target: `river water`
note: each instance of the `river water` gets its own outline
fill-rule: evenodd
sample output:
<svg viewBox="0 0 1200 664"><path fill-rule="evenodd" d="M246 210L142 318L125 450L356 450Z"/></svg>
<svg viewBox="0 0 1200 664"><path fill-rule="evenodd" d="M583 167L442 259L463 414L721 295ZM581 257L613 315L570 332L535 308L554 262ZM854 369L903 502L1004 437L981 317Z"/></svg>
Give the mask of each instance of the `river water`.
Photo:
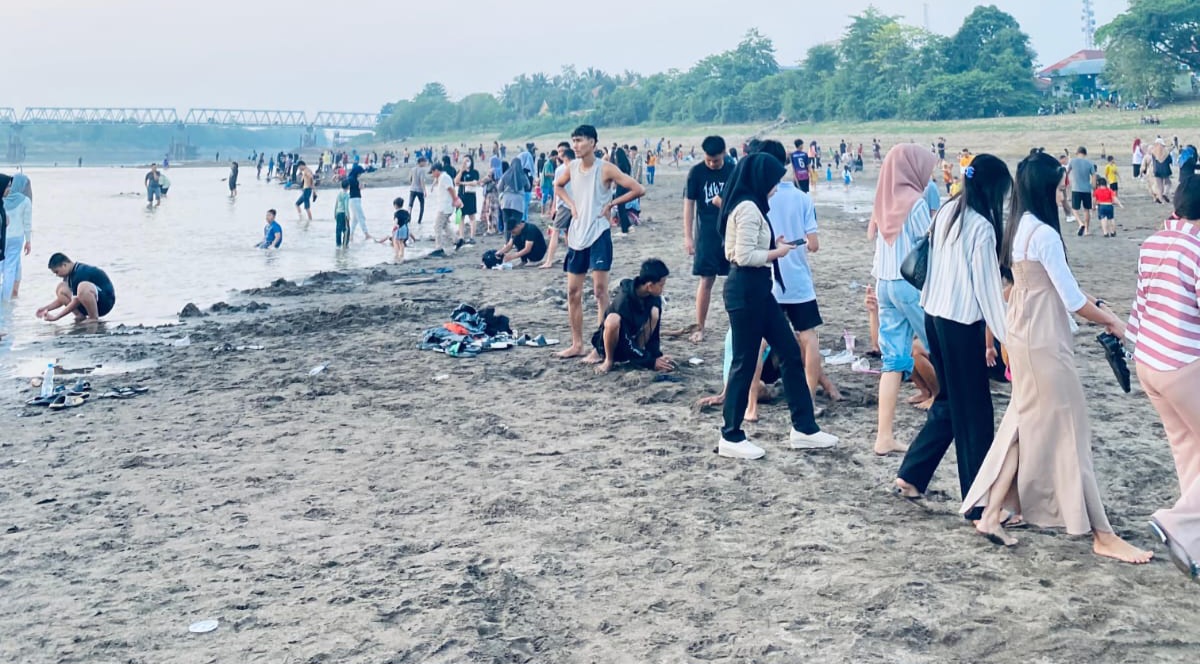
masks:
<svg viewBox="0 0 1200 664"><path fill-rule="evenodd" d="M122 325L175 323L182 305L192 301L203 309L218 301L229 299L232 291L265 285L278 278L301 279L320 271L362 267L392 259L390 246L358 241L347 250L335 247L333 213L336 190L320 190L311 222L298 222L294 206L298 191L256 179L253 167L241 169L237 201L228 198L227 168L179 168L170 170L171 189L160 207L147 211L143 183L145 168L30 168L25 171L34 185L33 252L23 258L21 295L0 313L0 374L9 375L38 365L38 343L72 330L71 316L52 324L36 319L35 310L49 301L59 280L46 268L50 254L61 251L72 259L100 267L110 275L117 293L117 304L105 320L108 331ZM407 194L406 189L366 187L362 198L371 234L385 236L391 227L392 199ZM253 247L262 238L265 211L274 207L285 232L281 250L263 251Z"/></svg>

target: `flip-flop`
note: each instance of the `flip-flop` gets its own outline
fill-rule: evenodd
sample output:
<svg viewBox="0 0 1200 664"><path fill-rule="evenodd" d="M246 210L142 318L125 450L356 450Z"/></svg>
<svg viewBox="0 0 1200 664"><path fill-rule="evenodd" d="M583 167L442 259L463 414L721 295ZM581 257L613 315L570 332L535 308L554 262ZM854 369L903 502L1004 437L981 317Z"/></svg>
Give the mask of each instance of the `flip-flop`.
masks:
<svg viewBox="0 0 1200 664"><path fill-rule="evenodd" d="M40 396L30 399L25 402L25 406L38 407L44 407L48 406L56 400L61 395L65 392L59 390L47 396Z"/></svg>
<svg viewBox="0 0 1200 664"><path fill-rule="evenodd" d="M977 530L985 539L995 545L1006 548L1016 547L1020 543L1014 539L1011 543L1005 541L999 534L995 533L982 532Z"/></svg>
<svg viewBox="0 0 1200 664"><path fill-rule="evenodd" d="M52 410L61 410L76 407L82 405L86 400L82 397L63 393L56 398L53 403L49 404L48 408Z"/></svg>
<svg viewBox="0 0 1200 664"><path fill-rule="evenodd" d="M924 495L919 494L915 496L911 496L904 493L903 489L897 486L893 485L889 491L895 496L903 499L915 505L919 505L924 506Z"/></svg>
<svg viewBox="0 0 1200 664"><path fill-rule="evenodd" d="M1200 577L1200 564L1193 560L1179 542L1169 537L1165 529L1157 520L1152 518L1148 525L1162 544L1167 547L1169 556L1178 569L1191 579L1196 580Z"/></svg>
<svg viewBox="0 0 1200 664"><path fill-rule="evenodd" d="M543 335L539 335L518 344L531 347L545 347L557 345L560 341L556 339L548 339ZM529 335L523 335L523 338L527 338Z"/></svg>
<svg viewBox="0 0 1200 664"><path fill-rule="evenodd" d="M1028 527L1029 523L1025 521L1021 515L1015 514L1011 514L1001 522L1001 527L1007 530L1010 529L1023 529Z"/></svg>

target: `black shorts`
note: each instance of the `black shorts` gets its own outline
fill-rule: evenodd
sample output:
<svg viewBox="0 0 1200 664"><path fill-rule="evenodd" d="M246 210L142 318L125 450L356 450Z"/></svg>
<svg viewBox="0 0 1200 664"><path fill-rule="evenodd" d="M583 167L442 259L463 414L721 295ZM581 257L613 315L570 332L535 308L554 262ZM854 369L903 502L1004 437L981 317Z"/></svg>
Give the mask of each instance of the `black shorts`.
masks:
<svg viewBox="0 0 1200 664"><path fill-rule="evenodd" d="M605 230L599 238L588 248L579 250L569 248L564 264L564 272L572 274L585 275L590 270L608 272L612 265L613 250L611 234L609 230Z"/></svg>
<svg viewBox="0 0 1200 664"><path fill-rule="evenodd" d="M797 333L813 329L823 324L816 299L805 303L781 303L780 306Z"/></svg>
<svg viewBox="0 0 1200 664"><path fill-rule="evenodd" d="M1072 191L1072 209L1077 211L1081 209L1091 210L1093 206L1092 203L1092 194L1089 192L1078 192Z"/></svg>
<svg viewBox="0 0 1200 664"><path fill-rule="evenodd" d="M1110 204L1098 204L1098 218L1101 220L1115 220L1115 214L1114 206Z"/></svg>
<svg viewBox="0 0 1200 664"><path fill-rule="evenodd" d="M115 294L97 287L97 302L98 316L102 317L108 314L112 310L115 305ZM86 308L81 303L76 307L75 311L83 316L87 316Z"/></svg>
<svg viewBox="0 0 1200 664"><path fill-rule="evenodd" d="M806 193L810 192L810 178L805 178L795 180L797 188Z"/></svg>
<svg viewBox="0 0 1200 664"><path fill-rule="evenodd" d="M568 231L572 217L571 214L570 209L565 207L560 207L557 211L554 220L554 227L558 232L565 233Z"/></svg>
<svg viewBox="0 0 1200 664"><path fill-rule="evenodd" d="M705 277L728 276L730 267L730 263L725 256L723 239L716 227L706 228L702 225L696 225L692 275Z"/></svg>

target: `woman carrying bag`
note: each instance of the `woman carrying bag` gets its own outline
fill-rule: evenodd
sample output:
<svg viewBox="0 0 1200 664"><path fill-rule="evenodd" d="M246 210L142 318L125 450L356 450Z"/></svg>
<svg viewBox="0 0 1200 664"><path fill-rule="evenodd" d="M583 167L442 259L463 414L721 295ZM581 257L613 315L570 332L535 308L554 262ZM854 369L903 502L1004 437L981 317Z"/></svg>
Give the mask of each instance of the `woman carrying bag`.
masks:
<svg viewBox="0 0 1200 664"><path fill-rule="evenodd" d="M773 282L778 281L786 289L775 261L797 248L781 237L776 238L767 217L768 200L786 172L784 165L773 155L758 153L746 157L735 168L722 193L722 209L719 222L724 241L725 255L732 265L724 286L724 298L732 335L732 360L723 409L724 420L717 451L720 456L743 459L760 459L766 452L748 440L742 426L762 342L766 341L779 361L791 418L790 446L794 449L832 448L839 441L836 437L821 431L815 420L814 410L799 346L788 321L772 293Z"/></svg>
<svg viewBox="0 0 1200 664"><path fill-rule="evenodd" d="M955 446L960 490L965 497L994 438L994 413L987 367L996 365L996 353L987 340L987 330L1003 343L1005 339L1005 307L999 259L1003 228L1004 203L1012 188L1012 178L1004 162L991 154L980 154L964 171L964 186L961 193L942 207L934 222L929 243L928 272L921 297L931 358L940 388L927 420L905 455L895 481L897 494L912 500L925 493L933 475L953 440Z"/></svg>

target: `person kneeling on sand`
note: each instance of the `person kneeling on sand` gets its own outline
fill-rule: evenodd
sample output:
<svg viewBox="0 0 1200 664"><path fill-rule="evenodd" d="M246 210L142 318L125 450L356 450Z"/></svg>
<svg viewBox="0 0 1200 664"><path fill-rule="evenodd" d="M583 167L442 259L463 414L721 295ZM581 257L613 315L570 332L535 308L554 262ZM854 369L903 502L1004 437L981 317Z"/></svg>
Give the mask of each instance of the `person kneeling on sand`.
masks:
<svg viewBox="0 0 1200 664"><path fill-rule="evenodd" d="M110 312L115 304L115 291L111 281L104 271L96 267L72 261L63 253L55 253L50 257L48 267L57 276L64 280L56 286L56 297L52 302L38 309L35 316L46 321L55 321L73 312L77 321L96 321Z"/></svg>
<svg viewBox="0 0 1200 664"><path fill-rule="evenodd" d="M498 259L502 262L514 263L513 267L518 267L530 263L540 262L545 258L547 251L547 245L545 237L541 230L532 222L518 219L512 222L510 238L503 248L497 252Z"/></svg>
<svg viewBox="0 0 1200 664"><path fill-rule="evenodd" d="M662 353L660 347L660 319L662 307L662 297L669 271L663 260L651 258L642 263L640 273L636 278L621 280L617 294L607 309L602 323L592 337L593 350L584 362L596 364L596 373L607 373L615 362L628 362L635 366L665 372L673 370L675 366L671 357Z"/></svg>

